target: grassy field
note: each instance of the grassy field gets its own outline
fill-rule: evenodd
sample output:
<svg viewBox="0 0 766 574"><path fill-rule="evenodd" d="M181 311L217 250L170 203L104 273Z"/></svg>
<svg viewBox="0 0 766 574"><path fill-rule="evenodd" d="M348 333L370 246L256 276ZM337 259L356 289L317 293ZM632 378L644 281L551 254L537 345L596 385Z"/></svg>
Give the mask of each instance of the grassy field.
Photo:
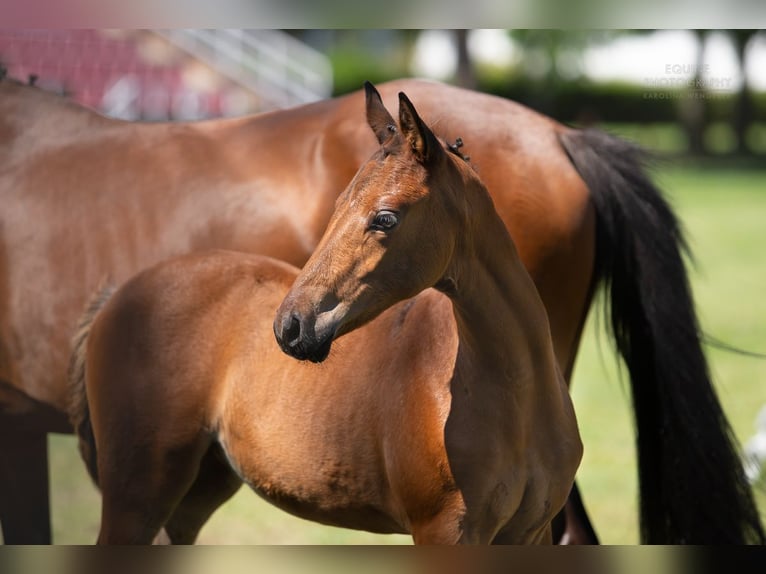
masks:
<svg viewBox="0 0 766 574"><path fill-rule="evenodd" d="M692 279L703 330L716 338L737 347L766 353L766 210L766 171L744 170L735 171L685 167L663 169L656 174L686 226L696 258ZM598 331L597 314L592 314L576 370L573 392L585 446L585 457L578 477L583 496L604 544L637 544L636 475L627 382L619 376L609 339ZM320 526L290 516L270 506L244 487L232 500L217 512L202 532L199 542L211 544L345 544L410 543L409 537L375 535ZM54 541L59 544L90 543L96 539L99 515L99 495L87 477L72 437L54 436L50 440ZM766 403L766 361L709 348L708 352L720 397L738 438L744 442L754 431L754 420L759 408ZM766 495L758 494L762 515L766 510Z"/></svg>

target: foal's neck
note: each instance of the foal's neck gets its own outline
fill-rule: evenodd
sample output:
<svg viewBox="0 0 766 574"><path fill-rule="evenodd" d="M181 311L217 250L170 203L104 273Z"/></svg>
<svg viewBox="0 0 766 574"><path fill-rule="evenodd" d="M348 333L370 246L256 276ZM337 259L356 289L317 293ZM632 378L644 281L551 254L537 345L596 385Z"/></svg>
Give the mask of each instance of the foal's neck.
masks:
<svg viewBox="0 0 766 574"><path fill-rule="evenodd" d="M512 373L530 360L537 364L550 364L553 353L547 315L534 283L522 263L512 239L485 190L477 189L465 195L470 207L471 218L466 223L466 232L457 247L446 277L451 285L446 291L452 300L460 338L461 356L476 361L481 368L490 370L501 369L500 373Z"/></svg>

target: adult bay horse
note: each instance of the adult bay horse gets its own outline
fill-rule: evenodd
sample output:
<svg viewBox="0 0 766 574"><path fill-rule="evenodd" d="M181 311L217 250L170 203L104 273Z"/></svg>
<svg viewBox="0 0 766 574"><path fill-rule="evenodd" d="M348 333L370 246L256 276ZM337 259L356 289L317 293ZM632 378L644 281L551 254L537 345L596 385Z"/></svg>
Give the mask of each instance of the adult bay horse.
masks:
<svg viewBox="0 0 766 574"><path fill-rule="evenodd" d="M259 252L297 264L305 262L323 232L337 196L377 144L363 119L363 97L360 92L298 108L238 119L195 123L130 123L105 118L64 99L7 79L0 80L0 454L0 517L6 542L49 542L46 432L71 432L66 416L66 371L70 338L81 310L105 275L118 283L166 257L206 248L225 248ZM636 413L641 499L642 540L649 542L742 542L763 535L729 427L715 395L699 340L696 316L681 256L682 243L675 217L643 170L637 149L599 132L571 130L512 101L430 82L402 80L378 86L385 102L392 106L399 90L416 100L421 117L447 142L461 138L546 305L557 358L568 381L592 296L599 283L610 287L613 324L619 348L628 365Z"/></svg>
<svg viewBox="0 0 766 574"><path fill-rule="evenodd" d="M238 486L235 475L272 502L300 516L329 524L384 533L411 533L416 544L551 543L553 519L566 503L582 453L573 406L554 351L544 305L483 185L465 161L442 146L401 93L399 130L374 87L367 83L367 118L382 147L361 169L338 200L324 237L301 273L273 260L232 252L205 253L159 264L134 278L105 303L101 314L92 307L81 329L72 366L73 417L86 462L103 493L100 544L151 543L163 527L171 542L192 543L207 516ZM293 357L324 363L321 367L291 360L280 348ZM348 332L336 352L329 356L334 341ZM221 452L231 467L220 464Z"/></svg>

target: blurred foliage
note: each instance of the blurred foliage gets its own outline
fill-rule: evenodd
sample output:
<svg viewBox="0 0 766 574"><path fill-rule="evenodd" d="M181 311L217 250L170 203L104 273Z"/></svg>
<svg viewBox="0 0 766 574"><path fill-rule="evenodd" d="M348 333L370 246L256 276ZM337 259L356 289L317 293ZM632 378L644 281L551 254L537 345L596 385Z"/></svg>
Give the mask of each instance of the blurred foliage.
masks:
<svg viewBox="0 0 766 574"><path fill-rule="evenodd" d="M332 61L333 73L333 95L340 95L360 89L365 81L377 83L410 75L409 68L415 43L419 30L351 30L287 30L293 35L324 53Z"/></svg>
<svg viewBox="0 0 766 574"><path fill-rule="evenodd" d="M665 151L711 154L747 153L764 154L764 131L759 127L766 123L766 94L748 90L738 93L693 94L681 89L661 89L621 82L594 82L585 77L582 70L582 53L588 46L607 43L624 34L650 34L652 30L512 30L507 33L522 53L513 66L501 66L475 61L469 74L463 69L464 61L449 82L458 83L458 77L470 77L472 87L481 91L512 99L563 122L580 125L607 124L677 124L677 129L663 128L670 139L654 138L659 145L652 148ZM376 83L412 75L410 64L420 30L327 30L310 32L323 35L318 47L329 56L334 65L335 96L359 89L366 79ZM758 30L735 30L729 34L738 57L744 58L747 44L756 36ZM453 36L459 47L465 50L466 35L454 31ZM702 45L708 35L705 30L694 30L697 41ZM317 45L316 36L310 43ZM653 130L655 136L663 131Z"/></svg>
<svg viewBox="0 0 766 574"><path fill-rule="evenodd" d="M645 122L665 122L678 120L678 108L689 95L682 90L657 90L639 85L620 82L609 82L597 83L582 79L577 81L558 82L545 98L547 108L546 113L562 121ZM486 76L481 74L478 89L518 101L539 110L540 95L538 87L519 75L506 79L496 74ZM707 121L725 121L730 117L736 104L737 94L717 94L713 97L705 98ZM751 93L754 121L766 121L766 93Z"/></svg>
<svg viewBox="0 0 766 574"><path fill-rule="evenodd" d="M346 49L338 49L328 54L333 62L334 76L334 91L336 95L343 94L360 89L364 81L369 81L374 84L383 82L395 78L407 76L406 68L397 62L387 61L382 61L363 51Z"/></svg>

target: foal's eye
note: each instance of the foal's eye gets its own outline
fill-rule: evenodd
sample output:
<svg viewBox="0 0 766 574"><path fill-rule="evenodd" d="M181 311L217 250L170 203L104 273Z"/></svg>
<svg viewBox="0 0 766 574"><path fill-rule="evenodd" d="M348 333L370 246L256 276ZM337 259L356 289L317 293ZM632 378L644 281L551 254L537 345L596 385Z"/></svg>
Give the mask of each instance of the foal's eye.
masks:
<svg viewBox="0 0 766 574"><path fill-rule="evenodd" d="M383 210L377 213L370 224L370 228L374 230L380 230L384 231L389 230L396 226L399 220L398 216L395 212Z"/></svg>

